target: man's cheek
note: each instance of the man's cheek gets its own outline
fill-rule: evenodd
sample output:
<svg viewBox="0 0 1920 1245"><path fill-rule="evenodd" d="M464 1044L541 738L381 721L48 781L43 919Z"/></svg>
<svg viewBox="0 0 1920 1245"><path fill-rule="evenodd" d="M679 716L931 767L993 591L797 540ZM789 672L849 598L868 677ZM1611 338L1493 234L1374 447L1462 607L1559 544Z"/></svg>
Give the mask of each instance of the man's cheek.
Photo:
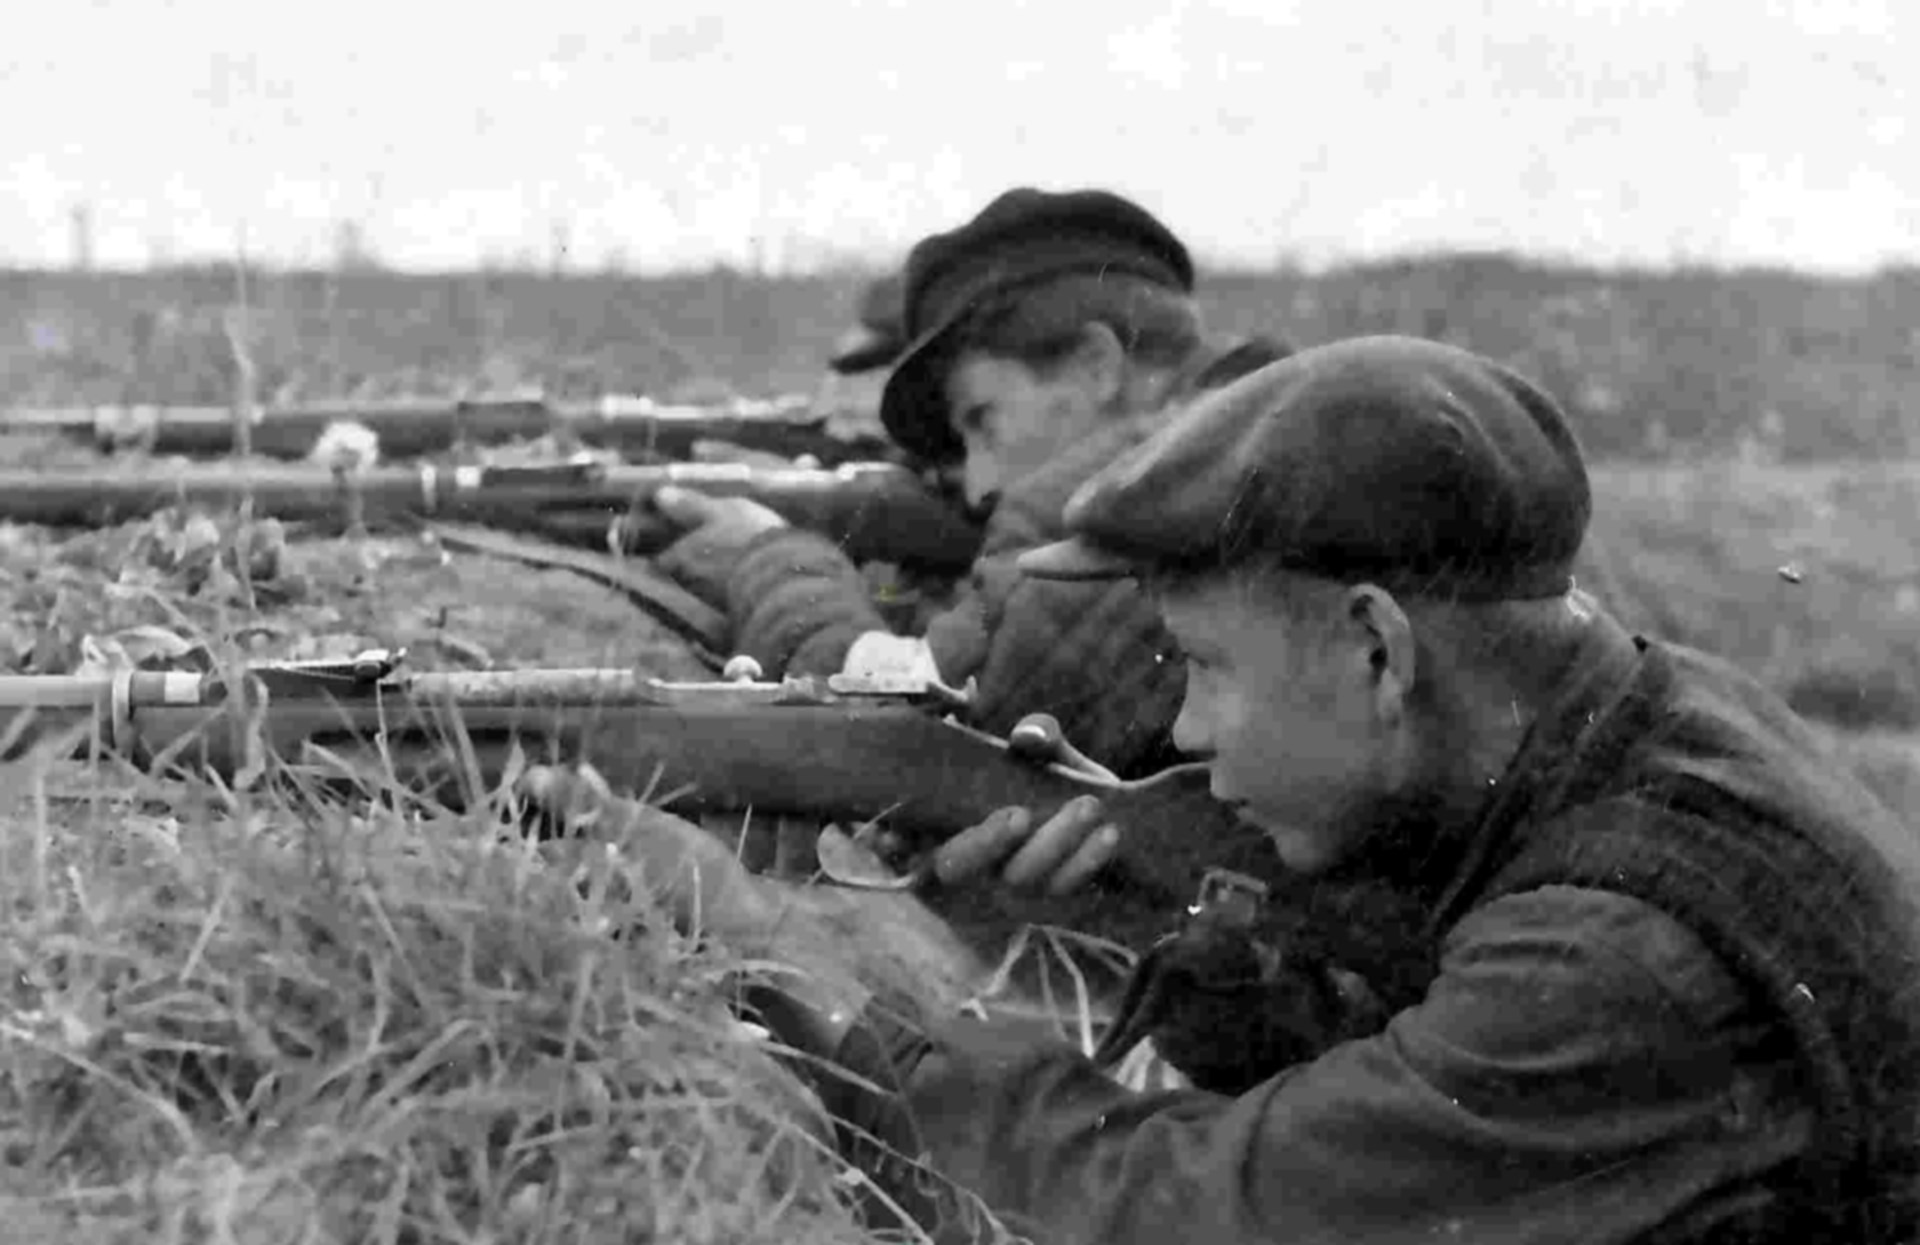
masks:
<svg viewBox="0 0 1920 1245"><path fill-rule="evenodd" d="M1292 767L1287 764L1279 742L1247 720L1237 720L1231 724L1217 729L1212 764L1214 775L1212 789L1216 798L1270 810L1287 795Z"/></svg>
<svg viewBox="0 0 1920 1245"><path fill-rule="evenodd" d="M1223 705L1217 705L1212 725L1212 748L1217 763L1227 764L1236 775L1244 779L1257 775L1269 762L1271 749L1267 740L1262 738L1253 721L1243 712L1244 706L1230 700Z"/></svg>

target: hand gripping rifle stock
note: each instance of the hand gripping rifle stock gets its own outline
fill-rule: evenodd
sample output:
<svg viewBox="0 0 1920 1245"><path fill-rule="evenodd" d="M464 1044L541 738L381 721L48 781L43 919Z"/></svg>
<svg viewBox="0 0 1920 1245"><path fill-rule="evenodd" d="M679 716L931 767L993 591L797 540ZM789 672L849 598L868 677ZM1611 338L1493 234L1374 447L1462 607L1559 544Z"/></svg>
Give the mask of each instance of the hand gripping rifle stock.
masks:
<svg viewBox="0 0 1920 1245"><path fill-rule="evenodd" d="M1121 781L1076 762L1045 759L1046 749L1019 747L951 719L965 693L893 676L670 682L619 669L402 673L397 657L375 650L351 661L260 665L245 672L267 771L312 784L382 787L390 780L449 804L463 804L494 788L515 764L592 765L618 793L646 795L674 811L788 814L852 824L878 820L918 846L941 841L1008 806L1024 806L1042 820L1079 795L1094 795L1123 834L1114 885L1154 904L1183 904L1228 844L1249 837L1227 808L1211 800L1205 765L1182 765L1143 780ZM230 778L248 767L248 733L220 676L188 672L125 671L101 676L13 676L0 678L0 709L31 709L57 727L92 718L102 745L145 768L200 770Z"/></svg>

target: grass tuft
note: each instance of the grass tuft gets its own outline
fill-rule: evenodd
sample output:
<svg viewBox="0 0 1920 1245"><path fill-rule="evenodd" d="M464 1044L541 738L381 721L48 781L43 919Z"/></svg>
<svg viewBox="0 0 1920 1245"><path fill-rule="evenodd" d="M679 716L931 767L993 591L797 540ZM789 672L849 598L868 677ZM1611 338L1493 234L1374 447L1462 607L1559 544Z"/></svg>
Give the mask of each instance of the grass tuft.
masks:
<svg viewBox="0 0 1920 1245"><path fill-rule="evenodd" d="M0 1013L5 1195L48 1239L440 1242L864 1240L800 1082L732 1019L723 985L743 967L722 945L686 939L664 924L643 883L599 845L523 840L503 800L468 812L356 813L256 791L244 816L204 789L161 816L135 792L84 801L31 798L50 781L43 762L8 770L10 789L35 804L29 862L5 862L7 1004Z"/></svg>

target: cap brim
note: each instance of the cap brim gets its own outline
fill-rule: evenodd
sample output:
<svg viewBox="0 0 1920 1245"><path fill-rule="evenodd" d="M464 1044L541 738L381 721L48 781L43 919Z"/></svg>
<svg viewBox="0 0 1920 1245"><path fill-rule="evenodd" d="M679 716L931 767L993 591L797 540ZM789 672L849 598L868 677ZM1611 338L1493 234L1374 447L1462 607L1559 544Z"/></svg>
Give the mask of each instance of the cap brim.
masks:
<svg viewBox="0 0 1920 1245"><path fill-rule="evenodd" d="M838 374L849 375L867 372L891 365L904 354L904 344L898 338L863 329L836 352L829 360L829 368Z"/></svg>
<svg viewBox="0 0 1920 1245"><path fill-rule="evenodd" d="M1038 547L1020 555L1015 563L1019 571L1033 578L1057 580L1108 580L1137 576L1141 569L1136 561L1078 538L1071 538Z"/></svg>
<svg viewBox="0 0 1920 1245"><path fill-rule="evenodd" d="M909 342L896 356L882 394L880 414L883 424L895 442L924 460L933 463L957 461L965 456L965 446L948 422L944 387L934 385L927 371L934 357L933 347L957 325L964 311L962 307Z"/></svg>

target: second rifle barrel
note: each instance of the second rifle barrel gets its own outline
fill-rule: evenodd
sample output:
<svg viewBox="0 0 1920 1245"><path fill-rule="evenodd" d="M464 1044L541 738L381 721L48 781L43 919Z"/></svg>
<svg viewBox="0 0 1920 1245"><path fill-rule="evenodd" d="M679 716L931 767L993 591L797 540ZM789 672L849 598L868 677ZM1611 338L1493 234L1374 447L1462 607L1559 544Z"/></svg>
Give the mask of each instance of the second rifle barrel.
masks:
<svg viewBox="0 0 1920 1245"><path fill-rule="evenodd" d="M112 676L60 675L0 675L0 714L9 714L29 709L87 709L104 706L111 696Z"/></svg>
<svg viewBox="0 0 1920 1245"><path fill-rule="evenodd" d="M530 467L441 467L430 464L383 466L352 474L310 464L264 463L241 469L230 463L189 463L87 471L0 469L0 520L56 527L99 527L135 520L175 505L228 506L250 495L255 514L288 522L376 522L410 516L461 519L534 529L604 546L611 523L669 483L715 495L752 497L792 522L843 542L854 557L965 567L977 549L980 530L926 488L912 472L886 463L847 464L833 470L688 463L647 466L576 464Z"/></svg>
<svg viewBox="0 0 1920 1245"><path fill-rule="evenodd" d="M795 399L709 408L658 404L646 399L608 397L596 401L554 402L535 397L497 397L476 399L416 398L317 401L257 411L248 436L253 454L292 460L309 455L328 425L345 420L363 424L378 436L382 455L389 459L419 457L446 450L460 440L486 445L561 431L588 445L675 458L688 458L696 440L719 440L790 457L808 453L829 464L880 456L886 445L877 435L843 432ZM234 450L234 413L225 406L134 406L0 410L0 432L54 433L109 448L136 444L158 453L213 458Z"/></svg>
<svg viewBox="0 0 1920 1245"><path fill-rule="evenodd" d="M567 508L622 508L671 483L717 495L751 496L775 505L831 505L833 497L866 497L919 487L909 472L879 464L835 470L749 468L733 464L671 464L663 466L439 467L432 465L393 465L346 474L309 464L263 463L241 469L225 463L188 463L90 471L0 469L0 519L50 526L97 526L136 519L177 504L223 505L251 494L257 513L292 521L322 519L342 514L344 498L357 493L370 517L400 513L479 515Z"/></svg>

